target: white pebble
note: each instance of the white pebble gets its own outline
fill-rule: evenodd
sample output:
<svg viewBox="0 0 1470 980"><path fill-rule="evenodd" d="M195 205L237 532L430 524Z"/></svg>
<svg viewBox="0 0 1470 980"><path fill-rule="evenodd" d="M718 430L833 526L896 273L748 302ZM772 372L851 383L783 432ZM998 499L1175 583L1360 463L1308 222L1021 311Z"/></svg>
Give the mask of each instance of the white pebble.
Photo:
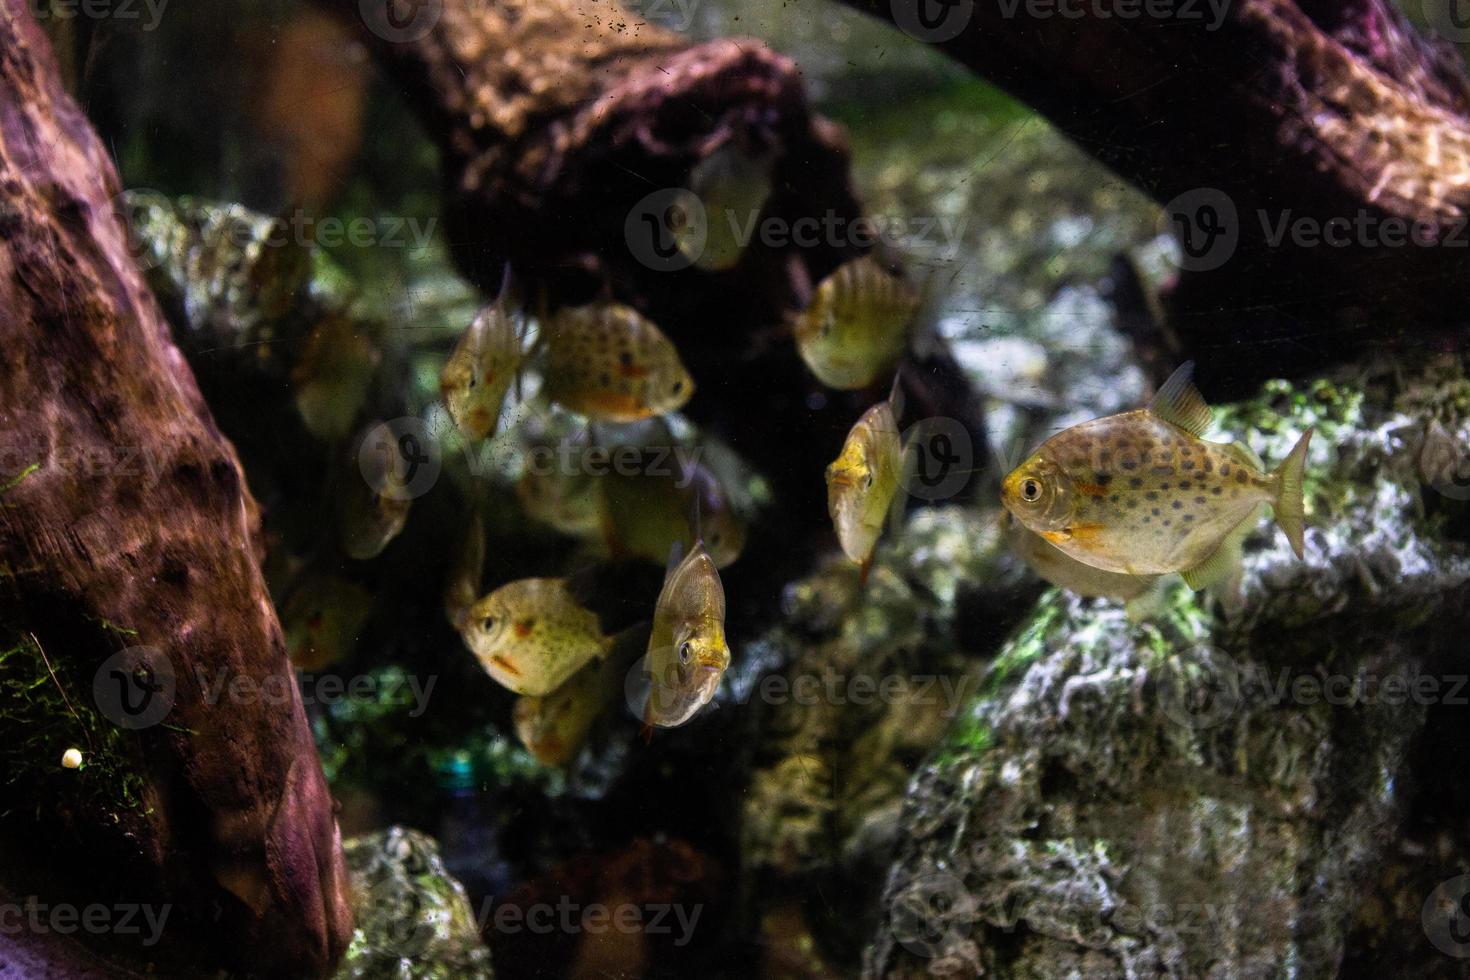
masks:
<svg viewBox="0 0 1470 980"><path fill-rule="evenodd" d="M76 748L70 748L65 751L62 757L61 763L64 768L71 769L77 769L81 767L83 760L82 752Z"/></svg>

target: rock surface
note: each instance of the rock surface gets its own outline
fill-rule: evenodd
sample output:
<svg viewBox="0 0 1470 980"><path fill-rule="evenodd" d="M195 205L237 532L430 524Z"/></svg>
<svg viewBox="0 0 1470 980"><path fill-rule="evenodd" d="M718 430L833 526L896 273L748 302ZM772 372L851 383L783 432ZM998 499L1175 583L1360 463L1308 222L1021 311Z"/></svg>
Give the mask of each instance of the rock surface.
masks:
<svg viewBox="0 0 1470 980"><path fill-rule="evenodd" d="M1217 431L1242 436L1269 462L1279 461L1306 425L1318 427L1309 465L1307 558L1297 562L1276 527L1265 523L1249 540L1240 602L1219 605L1176 584L1160 619L1132 626L1117 606L1049 591L985 671L981 691L910 786L876 934L863 963L867 976L1133 977L1334 976L1342 965L1379 963L1400 975L1462 975L1463 962L1433 948L1431 913L1420 930L1420 904L1464 863L1466 834L1440 812L1446 795L1424 763L1452 746L1425 742L1464 725L1463 633L1470 558L1453 532L1464 515L1464 486L1438 478L1425 485L1421 451L1428 420L1462 431L1466 417L1464 367L1448 358L1433 362L1412 381L1366 372L1340 384L1269 385L1261 398L1217 413Z"/></svg>
<svg viewBox="0 0 1470 980"><path fill-rule="evenodd" d="M490 954L481 939L473 910L462 885L451 876L440 857L438 844L430 837L409 828L393 826L384 831L349 839L344 848L355 896L356 928L349 948L335 976L339 980L386 980L412 977L421 980L494 980Z"/></svg>

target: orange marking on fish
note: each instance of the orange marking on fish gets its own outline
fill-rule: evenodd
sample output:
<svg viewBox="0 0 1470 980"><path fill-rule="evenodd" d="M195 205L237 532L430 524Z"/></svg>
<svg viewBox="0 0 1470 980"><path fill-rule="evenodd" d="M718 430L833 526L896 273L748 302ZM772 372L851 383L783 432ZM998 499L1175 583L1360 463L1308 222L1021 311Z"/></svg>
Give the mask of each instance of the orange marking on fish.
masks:
<svg viewBox="0 0 1470 980"><path fill-rule="evenodd" d="M647 367L635 363L631 364L620 364L619 369L619 373L622 377L629 378L643 378L649 375L650 371Z"/></svg>
<svg viewBox="0 0 1470 980"><path fill-rule="evenodd" d="M1071 535L1069 530L1063 530L1057 531L1045 531L1039 532L1045 539L1054 544L1060 544L1065 542L1070 539Z"/></svg>
<svg viewBox="0 0 1470 980"><path fill-rule="evenodd" d="M521 672L511 662L499 655L490 657L491 662L512 675L520 676Z"/></svg>
<svg viewBox="0 0 1470 980"><path fill-rule="evenodd" d="M1081 482L1074 483L1074 485L1080 493L1093 497L1099 497L1104 496L1107 492L1107 488L1101 484Z"/></svg>
<svg viewBox="0 0 1470 980"><path fill-rule="evenodd" d="M585 395L582 402L595 411L627 415L634 414L649 414L646 405L638 398L631 395L614 392L596 392Z"/></svg>
<svg viewBox="0 0 1470 980"><path fill-rule="evenodd" d="M1069 529L1071 537L1084 543L1094 543L1105 526L1100 523L1074 525Z"/></svg>
<svg viewBox="0 0 1470 980"><path fill-rule="evenodd" d="M530 636L534 628L534 620L523 620L514 623L513 630L516 637L520 639L524 639Z"/></svg>

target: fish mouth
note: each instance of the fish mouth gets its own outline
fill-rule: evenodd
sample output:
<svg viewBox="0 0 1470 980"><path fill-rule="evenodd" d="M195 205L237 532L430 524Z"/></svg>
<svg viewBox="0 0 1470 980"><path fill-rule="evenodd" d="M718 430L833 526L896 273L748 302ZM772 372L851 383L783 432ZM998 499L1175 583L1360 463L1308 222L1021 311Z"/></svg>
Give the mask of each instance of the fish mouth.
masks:
<svg viewBox="0 0 1470 980"><path fill-rule="evenodd" d="M709 660L699 664L689 685L701 706L711 700L717 690L725 669L725 663L721 661Z"/></svg>
<svg viewBox="0 0 1470 980"><path fill-rule="evenodd" d="M677 727L687 722L712 700L723 675L723 665L701 663L692 671L691 676L676 685L666 685L655 683L649 693L645 720L652 725L665 728Z"/></svg>
<svg viewBox="0 0 1470 980"><path fill-rule="evenodd" d="M1017 502L1019 498L1019 483L1021 478L1018 473L1012 473L1003 481L1000 493L1000 501L1006 510L1018 518L1022 516L1018 510Z"/></svg>

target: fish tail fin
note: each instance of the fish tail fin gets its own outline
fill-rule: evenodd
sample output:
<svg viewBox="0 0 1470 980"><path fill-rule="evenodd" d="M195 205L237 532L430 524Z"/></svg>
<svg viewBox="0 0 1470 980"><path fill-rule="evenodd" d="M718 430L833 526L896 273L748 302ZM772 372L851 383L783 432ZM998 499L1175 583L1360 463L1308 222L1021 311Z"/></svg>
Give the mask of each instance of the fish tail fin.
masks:
<svg viewBox="0 0 1470 980"><path fill-rule="evenodd" d="M1276 521L1286 535L1297 557L1302 558L1304 554L1303 542L1304 526L1303 476L1309 443L1314 430L1309 428L1301 437L1285 459L1275 472L1278 484L1278 494L1274 505Z"/></svg>

